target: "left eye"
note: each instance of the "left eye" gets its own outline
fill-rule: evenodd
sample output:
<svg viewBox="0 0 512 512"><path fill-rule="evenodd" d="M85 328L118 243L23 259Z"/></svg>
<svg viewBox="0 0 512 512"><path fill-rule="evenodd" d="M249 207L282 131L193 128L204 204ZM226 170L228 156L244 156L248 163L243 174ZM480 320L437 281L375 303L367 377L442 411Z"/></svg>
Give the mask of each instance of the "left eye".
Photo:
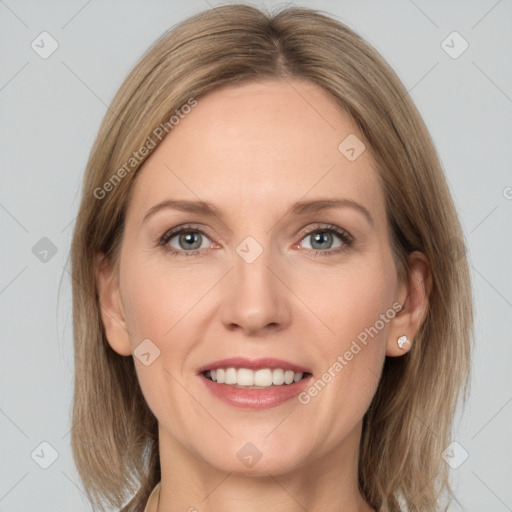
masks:
<svg viewBox="0 0 512 512"><path fill-rule="evenodd" d="M341 247L343 241L341 236L332 230L326 229L320 229L322 230L317 230L306 235L302 240L311 240L310 246L302 246L306 248L315 250L330 249ZM336 237L340 240L337 245L333 245L333 240L334 242Z"/></svg>

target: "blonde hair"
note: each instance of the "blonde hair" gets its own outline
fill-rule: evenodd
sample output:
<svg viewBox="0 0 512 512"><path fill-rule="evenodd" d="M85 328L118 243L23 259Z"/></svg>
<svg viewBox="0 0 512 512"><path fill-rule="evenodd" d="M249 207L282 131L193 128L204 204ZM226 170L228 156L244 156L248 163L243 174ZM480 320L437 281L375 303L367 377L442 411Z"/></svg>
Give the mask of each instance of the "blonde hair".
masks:
<svg viewBox="0 0 512 512"><path fill-rule="evenodd" d="M400 80L375 49L345 25L313 9L291 7L271 15L247 5L225 5L193 16L163 35L140 60L123 83L106 114L91 152L84 176L81 201L71 247L75 360L72 451L89 500L103 510L103 505L119 507L133 496L124 511L142 511L153 487L160 481L157 421L145 402L138 382L132 357L120 356L109 347L101 320L95 280L96 255L103 254L116 267L130 191L145 156L125 167L132 154L155 138L155 127L167 126L174 113L193 98L200 102L200 96L222 85L269 78L309 80L328 92L356 123L378 166L384 192L395 260L400 280L407 276L407 255L414 250L422 251L430 262L433 283L427 316L409 352L402 357L386 358L380 383L363 421L359 463L359 486L367 502L382 512L441 510L437 498L445 493L452 498L448 469L441 456L451 439L454 418L461 396L465 405L469 384L470 350L473 339L472 293L463 233L432 139L421 117Z"/></svg>

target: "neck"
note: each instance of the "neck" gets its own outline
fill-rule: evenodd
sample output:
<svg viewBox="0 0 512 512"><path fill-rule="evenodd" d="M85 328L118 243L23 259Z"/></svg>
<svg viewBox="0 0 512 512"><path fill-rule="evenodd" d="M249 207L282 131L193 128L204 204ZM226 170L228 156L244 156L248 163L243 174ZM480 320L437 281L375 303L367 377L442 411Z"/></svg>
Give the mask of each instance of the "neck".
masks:
<svg viewBox="0 0 512 512"><path fill-rule="evenodd" d="M234 471L222 471L194 455L167 432L159 426L160 457L162 477L158 508L157 512L212 512L220 510L224 512L238 512L241 508L246 512L295 512L302 510L317 512L328 510L343 512L373 512L374 509L365 502L358 488L357 470L358 456L358 440L360 436L360 423L345 441L325 456L317 458L312 457L286 473L265 471L257 476L248 476Z"/></svg>

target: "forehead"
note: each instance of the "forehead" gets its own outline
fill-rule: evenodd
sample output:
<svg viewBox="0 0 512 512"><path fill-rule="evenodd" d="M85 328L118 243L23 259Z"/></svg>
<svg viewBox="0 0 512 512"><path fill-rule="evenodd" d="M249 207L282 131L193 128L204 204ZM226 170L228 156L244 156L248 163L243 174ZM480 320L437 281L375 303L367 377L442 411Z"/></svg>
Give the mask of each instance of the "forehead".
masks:
<svg viewBox="0 0 512 512"><path fill-rule="evenodd" d="M173 129L154 151L139 171L132 197L133 208L146 209L156 202L173 197L195 200L200 199L240 211L241 206L248 211L263 213L263 209L284 207L302 198L311 199L318 197L345 197L363 202L378 215L384 207L383 197L373 159L368 148L354 160L349 160L339 147L343 140L363 140L356 124L328 93L312 83L287 78L286 80L269 80L222 87L199 98L198 103Z"/></svg>

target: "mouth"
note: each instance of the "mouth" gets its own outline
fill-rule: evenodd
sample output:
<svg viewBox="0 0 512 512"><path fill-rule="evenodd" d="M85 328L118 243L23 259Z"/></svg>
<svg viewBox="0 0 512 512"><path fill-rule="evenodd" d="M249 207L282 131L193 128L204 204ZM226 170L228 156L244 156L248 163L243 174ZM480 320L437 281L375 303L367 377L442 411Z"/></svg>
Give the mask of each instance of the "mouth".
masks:
<svg viewBox="0 0 512 512"><path fill-rule="evenodd" d="M263 409L274 407L292 399L302 392L312 378L312 374L307 368L282 360L267 358L263 359L231 358L215 362L200 368L198 374L205 386L215 397L232 406L250 409Z"/></svg>

